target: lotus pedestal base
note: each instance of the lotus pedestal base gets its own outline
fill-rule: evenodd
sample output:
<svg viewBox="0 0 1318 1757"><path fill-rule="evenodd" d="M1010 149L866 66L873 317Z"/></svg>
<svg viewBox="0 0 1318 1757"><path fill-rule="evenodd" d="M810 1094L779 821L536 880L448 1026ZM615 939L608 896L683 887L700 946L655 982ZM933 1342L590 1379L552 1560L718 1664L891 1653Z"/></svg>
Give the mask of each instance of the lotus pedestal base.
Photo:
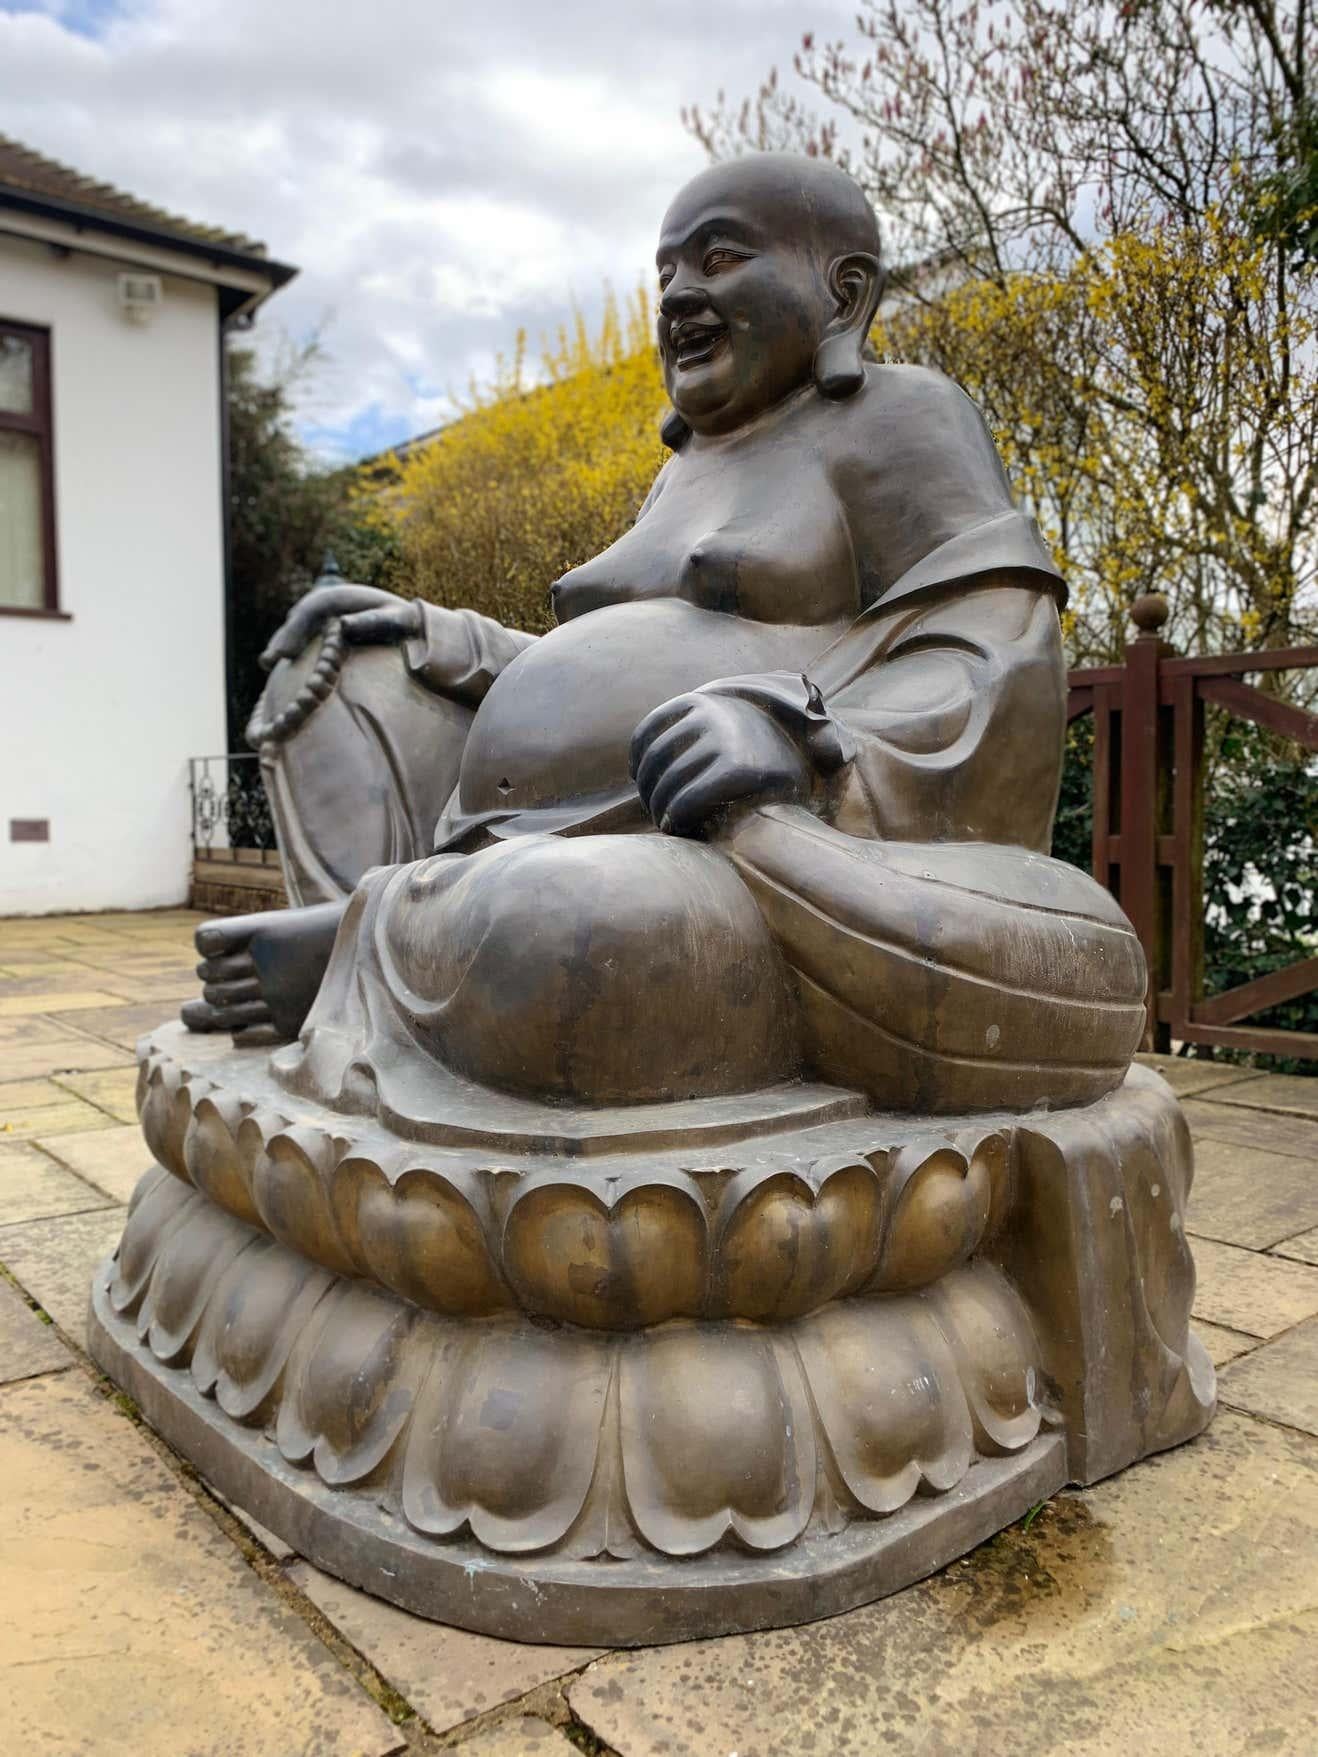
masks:
<svg viewBox="0 0 1318 1757"><path fill-rule="evenodd" d="M963 1553L1068 1481L1088 1482L1201 1430L1213 1411L1213 1370L1187 1328L1194 1273L1181 1226L1191 1164L1184 1122L1166 1085L1141 1069L1098 1105L1047 1115L920 1119L869 1114L854 1095L810 1087L594 1119L511 1117L467 1089L451 1123L341 1115L282 1092L258 1050L229 1051L167 1030L143 1045L139 1111L157 1164L140 1182L118 1252L96 1275L90 1325L92 1355L204 1478L323 1569L417 1613L497 1636L585 1645L646 1644L807 1621L883 1596Z"/></svg>

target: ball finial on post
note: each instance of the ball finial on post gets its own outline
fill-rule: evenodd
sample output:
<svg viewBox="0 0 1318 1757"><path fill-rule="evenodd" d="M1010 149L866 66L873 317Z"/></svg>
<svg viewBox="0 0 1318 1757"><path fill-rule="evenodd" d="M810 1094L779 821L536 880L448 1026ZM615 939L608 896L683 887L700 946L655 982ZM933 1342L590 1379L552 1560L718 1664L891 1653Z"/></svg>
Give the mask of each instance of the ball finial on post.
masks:
<svg viewBox="0 0 1318 1757"><path fill-rule="evenodd" d="M1144 592L1135 598L1130 609L1131 618L1142 635L1156 635L1167 622L1170 614L1170 606L1166 597L1161 592Z"/></svg>

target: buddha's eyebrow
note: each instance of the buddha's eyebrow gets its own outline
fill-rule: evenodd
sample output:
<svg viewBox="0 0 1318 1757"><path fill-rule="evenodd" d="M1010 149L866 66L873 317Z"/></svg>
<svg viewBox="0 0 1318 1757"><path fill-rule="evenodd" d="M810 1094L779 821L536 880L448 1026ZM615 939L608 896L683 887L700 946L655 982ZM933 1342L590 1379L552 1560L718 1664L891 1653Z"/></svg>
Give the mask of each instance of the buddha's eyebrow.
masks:
<svg viewBox="0 0 1318 1757"><path fill-rule="evenodd" d="M716 239L753 245L757 242L753 228L744 220L723 214L701 216L681 237L670 236L661 238L656 258L660 264L693 242L709 242Z"/></svg>

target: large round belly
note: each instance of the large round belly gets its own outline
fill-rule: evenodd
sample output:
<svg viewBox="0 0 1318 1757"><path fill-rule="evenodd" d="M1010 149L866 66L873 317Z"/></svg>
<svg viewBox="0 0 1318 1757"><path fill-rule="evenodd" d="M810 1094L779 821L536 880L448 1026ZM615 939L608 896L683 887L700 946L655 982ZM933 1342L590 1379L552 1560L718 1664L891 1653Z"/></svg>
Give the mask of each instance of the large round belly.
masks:
<svg viewBox="0 0 1318 1757"><path fill-rule="evenodd" d="M836 633L835 629L755 623L699 608L674 598L605 607L557 627L521 654L496 680L473 722L461 765L458 799L465 813L550 806L623 789L628 783L628 750L634 729L648 711L672 697L721 677L806 667Z"/></svg>

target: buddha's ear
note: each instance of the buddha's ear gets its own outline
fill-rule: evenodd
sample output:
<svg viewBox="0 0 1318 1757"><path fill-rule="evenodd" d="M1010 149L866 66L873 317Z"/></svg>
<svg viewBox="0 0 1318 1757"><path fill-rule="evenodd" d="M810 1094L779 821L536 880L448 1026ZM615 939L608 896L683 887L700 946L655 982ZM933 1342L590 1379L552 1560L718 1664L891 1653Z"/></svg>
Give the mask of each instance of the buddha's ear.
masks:
<svg viewBox="0 0 1318 1757"><path fill-rule="evenodd" d="M663 418L660 428L660 436L663 444L671 451L678 452L690 437L691 429L688 424L675 408L670 408Z"/></svg>
<svg viewBox="0 0 1318 1757"><path fill-rule="evenodd" d="M827 281L840 309L829 323L814 356L813 374L819 393L834 400L857 393L864 381L864 350L886 279L877 257L869 253L853 252L834 259L829 268Z"/></svg>

